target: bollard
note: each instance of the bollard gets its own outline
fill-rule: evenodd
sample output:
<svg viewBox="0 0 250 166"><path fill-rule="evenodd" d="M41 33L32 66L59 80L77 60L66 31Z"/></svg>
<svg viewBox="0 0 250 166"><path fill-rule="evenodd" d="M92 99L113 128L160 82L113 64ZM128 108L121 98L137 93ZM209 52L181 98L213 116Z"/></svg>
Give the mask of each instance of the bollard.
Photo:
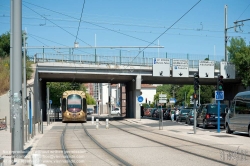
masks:
<svg viewBox="0 0 250 166"><path fill-rule="evenodd" d="M94 123L94 116L92 114L92 126Z"/></svg>
<svg viewBox="0 0 250 166"><path fill-rule="evenodd" d="M0 157L0 166L4 166L4 161L3 163L4 158Z"/></svg>
<svg viewBox="0 0 250 166"><path fill-rule="evenodd" d="M96 119L96 129L99 129L99 119Z"/></svg>
<svg viewBox="0 0 250 166"><path fill-rule="evenodd" d="M106 119L106 129L109 129L109 119Z"/></svg>
<svg viewBox="0 0 250 166"><path fill-rule="evenodd" d="M41 164L41 155L39 154L32 154L32 160L31 158L32 164L33 166Z"/></svg>

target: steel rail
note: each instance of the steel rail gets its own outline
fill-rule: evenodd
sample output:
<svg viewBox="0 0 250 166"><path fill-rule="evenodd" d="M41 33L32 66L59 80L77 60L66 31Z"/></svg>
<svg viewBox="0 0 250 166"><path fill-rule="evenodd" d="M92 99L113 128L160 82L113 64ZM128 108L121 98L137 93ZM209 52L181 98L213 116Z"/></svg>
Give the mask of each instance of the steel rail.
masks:
<svg viewBox="0 0 250 166"><path fill-rule="evenodd" d="M75 165L71 160L69 155L66 150L64 139L65 132L68 125L68 123L66 123L66 125L61 135L61 145L63 152L64 155L66 160L67 160L69 165L71 166L75 166Z"/></svg>
<svg viewBox="0 0 250 166"><path fill-rule="evenodd" d="M103 146L95 139L91 136L84 125L82 123L82 126L85 132L94 143L95 141L96 145L97 145L103 150L111 156L123 164L127 166L132 166L132 165L118 156L113 153L109 150Z"/></svg>
<svg viewBox="0 0 250 166"><path fill-rule="evenodd" d="M228 151L227 149L224 149L212 146L207 144L205 145L201 143L196 142L187 140L180 138L176 137L163 134L151 131L149 131L145 129L140 128L136 126L133 126L122 122L118 122L132 127L139 129L143 131L145 131L155 134L159 135L164 136L175 139L182 141L189 142L187 143L192 143L198 145L207 147L212 148L217 150ZM250 155L239 153L237 154L243 155L249 157L250 157ZM126 121L130 123L132 122ZM137 125L139 126L138 123Z"/></svg>
<svg viewBox="0 0 250 166"><path fill-rule="evenodd" d="M190 154L195 156L198 157L206 159L212 161L222 164L226 164L227 165L232 166L235 164L230 164L222 161L210 158L206 156L204 156L200 154L195 153L184 149L181 149L181 148L166 144L159 141L157 141L153 139L148 138L144 136L137 134L134 133L123 129L119 127L117 127L117 126L110 123L110 125L111 125L115 127L120 130L133 135L136 136L137 136L146 140L156 143L169 148L175 149L175 150ZM125 123L119 122L120 123L130 126L132 125L130 125ZM135 126L134 128L136 128ZM138 127L137 129L139 129ZM146 129L145 131L147 131ZM149 130L148 132L150 132ZM155 132L154 134L156 134Z"/></svg>

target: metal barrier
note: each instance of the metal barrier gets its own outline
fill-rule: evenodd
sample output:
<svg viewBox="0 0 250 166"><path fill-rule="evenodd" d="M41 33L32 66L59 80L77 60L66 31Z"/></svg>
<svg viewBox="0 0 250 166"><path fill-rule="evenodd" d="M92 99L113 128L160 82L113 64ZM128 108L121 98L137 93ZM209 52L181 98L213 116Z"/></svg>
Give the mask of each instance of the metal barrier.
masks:
<svg viewBox="0 0 250 166"><path fill-rule="evenodd" d="M158 56L154 54L147 53L145 57L144 56L127 56L127 54L120 55L114 54L117 56L110 56L97 54L81 55L76 54L72 55L66 54L41 53L37 53L33 58L36 64L38 61L39 63L46 62L56 62L75 63L94 64L115 65L136 66L145 66L150 67L152 66L153 58L166 58L170 59L170 67L172 67L172 63L173 59L185 59L189 60L189 68L199 68L199 60L203 60L207 58L211 60L211 61L215 61L215 69L220 69L220 63L221 59L225 56L221 56L220 60L218 56L216 59L211 56L207 55L199 55L177 54L173 54L166 56ZM32 61L32 56L31 59Z"/></svg>

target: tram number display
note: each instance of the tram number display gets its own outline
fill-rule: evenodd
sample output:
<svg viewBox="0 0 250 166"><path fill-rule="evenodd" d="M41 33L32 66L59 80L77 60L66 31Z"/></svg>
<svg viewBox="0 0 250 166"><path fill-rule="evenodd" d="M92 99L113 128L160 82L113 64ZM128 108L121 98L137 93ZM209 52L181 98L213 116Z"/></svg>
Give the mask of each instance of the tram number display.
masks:
<svg viewBox="0 0 250 166"><path fill-rule="evenodd" d="M68 105L80 105L81 103L81 99L78 99L74 98L72 99L68 99Z"/></svg>

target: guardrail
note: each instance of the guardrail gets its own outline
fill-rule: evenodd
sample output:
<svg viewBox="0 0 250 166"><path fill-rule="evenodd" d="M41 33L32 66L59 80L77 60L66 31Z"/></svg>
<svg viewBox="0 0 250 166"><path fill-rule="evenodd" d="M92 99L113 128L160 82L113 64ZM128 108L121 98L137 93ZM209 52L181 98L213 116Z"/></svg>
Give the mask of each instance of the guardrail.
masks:
<svg viewBox="0 0 250 166"><path fill-rule="evenodd" d="M63 54L43 53L38 53L33 56L35 57L30 57L30 60L34 61L34 63L53 62L74 63L87 64L91 64L102 65L100 64L109 65L115 65L134 66L144 66L151 67L153 63L153 58L143 57L137 57L117 56L107 56L97 55L95 54L91 55ZM189 68L199 68L199 60L189 60ZM215 61L215 69L220 69L220 61ZM172 68L172 60L175 59L179 59L177 58L174 58L170 59L170 65Z"/></svg>

